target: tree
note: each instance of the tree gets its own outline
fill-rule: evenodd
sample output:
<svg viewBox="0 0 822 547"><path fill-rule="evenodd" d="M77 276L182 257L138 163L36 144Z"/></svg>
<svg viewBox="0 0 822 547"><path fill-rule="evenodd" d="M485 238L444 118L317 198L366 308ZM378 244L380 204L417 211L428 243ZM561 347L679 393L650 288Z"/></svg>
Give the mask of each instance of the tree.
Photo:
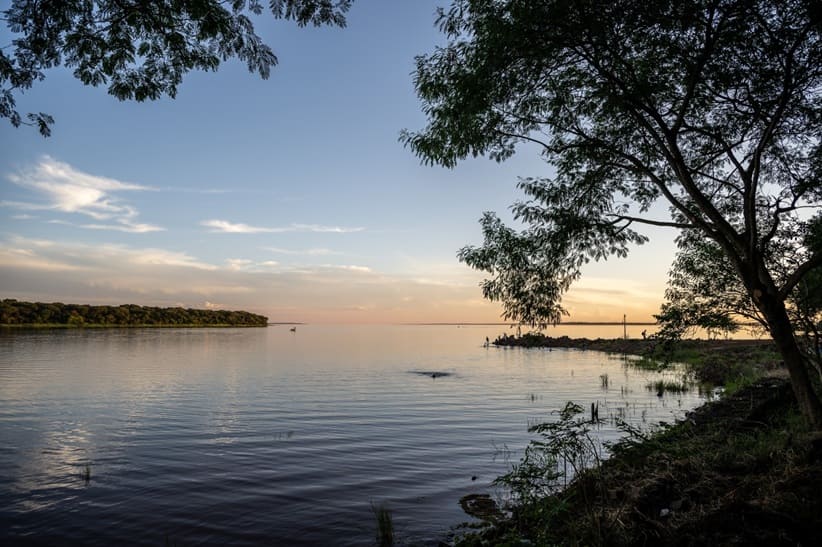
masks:
<svg viewBox="0 0 822 547"><path fill-rule="evenodd" d="M713 241L703 239L698 233L686 231L678 239L679 250L671 270L666 295L660 314L655 316L660 324L662 337L674 339L695 327L716 331L732 331L739 328L739 320L754 322L767 330L767 321L756 306L721 249ZM822 379L822 269L816 268L807 274L788 295L785 302L788 315L795 328L795 336L806 359ZM778 283L783 283L795 265L806 261L822 244L822 213L810 219L804 226L805 232L778 231L771 246L774 251L768 259L769 267Z"/></svg>
<svg viewBox="0 0 822 547"><path fill-rule="evenodd" d="M809 0L664 0L657 2L586 0L457 0L437 18L448 43L417 59L415 84L429 122L420 132L404 132L400 138L426 162L451 167L467 156L487 155L499 162L511 156L519 143L534 143L557 171L552 178L522 178L519 185L529 199L513 205L513 215L527 227L519 232L506 227L490 212L483 217L484 245L460 250L460 260L491 275L482 285L486 297L502 301L507 317L540 326L557 320L562 313L560 298L586 261L626 254L630 245L647 239L632 228L644 224L690 230L717 244L763 318L786 364L800 408L813 425L822 427L822 405L813 387L784 302L791 292L822 265L822 250L816 248L782 278L769 268L779 230L801 232L807 225L808 211L819 210L822 199L822 42L822 4ZM660 199L670 207L670 218L660 218L650 207Z"/></svg>
<svg viewBox="0 0 822 547"><path fill-rule="evenodd" d="M6 118L16 127L22 124L35 125L44 136L49 136L54 119L46 113L30 113L23 117L16 109L15 94L30 88L37 80L43 80L47 69L61 65L74 69L74 76L88 86L107 85L109 93L121 100L155 100L166 95L174 98L185 74L192 70L216 70L222 61L234 57L246 63L249 70L267 79L278 58L255 32L252 17L263 12L261 0L14 0L1 14L14 38L11 45L0 50L0 117ZM269 0L269 10L275 18L295 21L299 26L328 24L345 27L345 14L353 0Z"/></svg>
<svg viewBox="0 0 822 547"><path fill-rule="evenodd" d="M739 320L752 321L767 326L722 250L710 240L706 240L699 232L685 231L678 239L679 250L669 273L668 287L665 292L665 300L658 315L654 316L661 327L657 337L664 339L676 340L698 328L714 332L734 332L740 328Z"/></svg>

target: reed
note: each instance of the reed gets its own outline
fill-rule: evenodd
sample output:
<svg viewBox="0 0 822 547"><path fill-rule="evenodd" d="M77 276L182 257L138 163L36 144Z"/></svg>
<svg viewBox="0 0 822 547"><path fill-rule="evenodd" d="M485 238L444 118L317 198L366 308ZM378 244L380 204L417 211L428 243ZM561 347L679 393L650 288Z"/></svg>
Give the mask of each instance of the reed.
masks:
<svg viewBox="0 0 822 547"><path fill-rule="evenodd" d="M685 393L691 390L691 386L687 383L667 380L657 380L657 381L647 383L645 388L649 391L656 391L658 396L662 396L665 392L672 393Z"/></svg>

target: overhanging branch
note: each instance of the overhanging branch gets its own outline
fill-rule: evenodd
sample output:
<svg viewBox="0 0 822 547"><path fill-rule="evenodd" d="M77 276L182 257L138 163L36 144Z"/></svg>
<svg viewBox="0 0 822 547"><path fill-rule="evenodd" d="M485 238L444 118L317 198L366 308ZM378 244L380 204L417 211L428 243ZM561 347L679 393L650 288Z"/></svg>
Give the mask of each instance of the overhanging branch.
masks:
<svg viewBox="0 0 822 547"><path fill-rule="evenodd" d="M815 268L822 267L822 253L817 253L809 259L809 260L802 264L795 270L793 274L789 276L785 283L779 292L779 297L784 300L793 289L802 279L806 274Z"/></svg>
<svg viewBox="0 0 822 547"><path fill-rule="evenodd" d="M670 227L680 229L693 229L697 227L696 225L688 223L681 223L641 218L642 217L635 217L626 215L610 214L608 216L618 221L622 220L632 222L662 227Z"/></svg>

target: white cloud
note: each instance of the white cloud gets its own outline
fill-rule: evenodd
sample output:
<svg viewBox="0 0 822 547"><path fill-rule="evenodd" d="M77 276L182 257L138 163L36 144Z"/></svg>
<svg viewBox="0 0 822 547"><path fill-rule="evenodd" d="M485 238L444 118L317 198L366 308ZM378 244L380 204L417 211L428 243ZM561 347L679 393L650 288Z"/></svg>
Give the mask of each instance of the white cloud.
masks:
<svg viewBox="0 0 822 547"><path fill-rule="evenodd" d="M272 230L268 228L256 227L241 223L233 223L222 220L208 220L200 223L202 225L213 229L209 230L214 233L256 233L271 232Z"/></svg>
<svg viewBox="0 0 822 547"><path fill-rule="evenodd" d="M352 265L326 265L323 267L337 269L354 272L363 273L372 273L372 269L366 266Z"/></svg>
<svg viewBox="0 0 822 547"><path fill-rule="evenodd" d="M0 247L0 266L8 265L12 265L16 268L29 271L54 272L60 271L65 272L70 271L85 270L82 266L75 265L68 261L41 255L30 248L20 247L13 248L9 247Z"/></svg>
<svg viewBox="0 0 822 547"><path fill-rule="evenodd" d="M82 172L63 162L58 161L45 155L37 164L30 168L8 175L8 179L15 184L31 191L40 196L44 201L27 202L15 201L2 201L0 205L25 210L59 211L63 213L87 215L97 221L109 221L106 223L82 224L72 224L83 228L113 230L139 233L164 230L160 227L137 222L138 211L132 206L121 201L115 194L121 192L154 190L149 187Z"/></svg>
<svg viewBox="0 0 822 547"><path fill-rule="evenodd" d="M364 227L344 227L294 223L283 227L265 227L253 226L242 223L236 223L225 220L215 219L202 221L200 225L210 228L212 233L242 233L246 234L261 233L313 232L314 233L350 233L363 231Z"/></svg>
<svg viewBox="0 0 822 547"><path fill-rule="evenodd" d="M258 262L248 259L243 259L235 258L233 259L226 259L225 261L227 269L233 271L240 271L253 273L270 272L279 268L279 263L275 261L266 261Z"/></svg>
<svg viewBox="0 0 822 547"><path fill-rule="evenodd" d="M407 275L389 275L361 265L321 265L294 267L252 257L235 257L212 264L184 252L154 248L141 248L123 245L99 245L66 241L52 241L11 237L0 240L0 282L7 297L24 300L78 302L105 304L131 303L163 306L208 307L230 309L244 309L266 315L275 321L435 321L475 319L477 311L464 316L465 301L478 300L476 282L459 287L420 284ZM485 303L483 310L485 320L493 320L497 314L494 305Z"/></svg>
<svg viewBox="0 0 822 547"><path fill-rule="evenodd" d="M329 233L351 233L364 231L365 227L347 227L327 226L312 224L293 224L286 228L282 228L281 231L297 231L306 232Z"/></svg>
<svg viewBox="0 0 822 547"><path fill-rule="evenodd" d="M227 259L226 261L227 267L231 270L238 271L246 269L253 264L253 261L246 259Z"/></svg>
<svg viewBox="0 0 822 547"><path fill-rule="evenodd" d="M121 269L125 272L136 271L141 267L181 268L189 270L216 271L218 267L201 261L183 252L154 248L135 248L117 244L96 245L81 243L68 243L14 236L0 243L0 266L38 269L37 264L43 265L45 269L51 270L61 268L73 270L106 270ZM21 261L19 257L26 257L26 261Z"/></svg>
<svg viewBox="0 0 822 547"><path fill-rule="evenodd" d="M179 267L211 271L216 270L216 266L199 261L185 253L164 250L155 248L139 249L133 249L118 245L108 245L102 247L103 253L112 256L123 256L128 262L138 265L145 265Z"/></svg>
<svg viewBox="0 0 822 547"><path fill-rule="evenodd" d="M88 229L97 230L105 230L118 231L132 233L145 233L165 230L164 228L153 225L142 223L134 223L122 220L117 224L79 224L57 219L46 222L50 224L56 224L72 226Z"/></svg>
<svg viewBox="0 0 822 547"><path fill-rule="evenodd" d="M301 256L324 256L339 255L343 253L324 248L315 248L300 250L286 249L274 247L263 247L264 250L279 254Z"/></svg>

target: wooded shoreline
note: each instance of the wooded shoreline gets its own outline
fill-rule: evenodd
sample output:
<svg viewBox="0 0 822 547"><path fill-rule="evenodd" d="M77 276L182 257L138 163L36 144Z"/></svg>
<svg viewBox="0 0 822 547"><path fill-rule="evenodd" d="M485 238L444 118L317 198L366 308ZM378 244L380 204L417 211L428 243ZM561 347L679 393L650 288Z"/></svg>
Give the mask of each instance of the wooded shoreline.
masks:
<svg viewBox="0 0 822 547"><path fill-rule="evenodd" d="M116 306L99 306L80 304L25 302L10 299L0 300L0 326L10 328L155 328L236 327L267 327L268 317L244 311L195 309L178 307L163 308L128 304Z"/></svg>

